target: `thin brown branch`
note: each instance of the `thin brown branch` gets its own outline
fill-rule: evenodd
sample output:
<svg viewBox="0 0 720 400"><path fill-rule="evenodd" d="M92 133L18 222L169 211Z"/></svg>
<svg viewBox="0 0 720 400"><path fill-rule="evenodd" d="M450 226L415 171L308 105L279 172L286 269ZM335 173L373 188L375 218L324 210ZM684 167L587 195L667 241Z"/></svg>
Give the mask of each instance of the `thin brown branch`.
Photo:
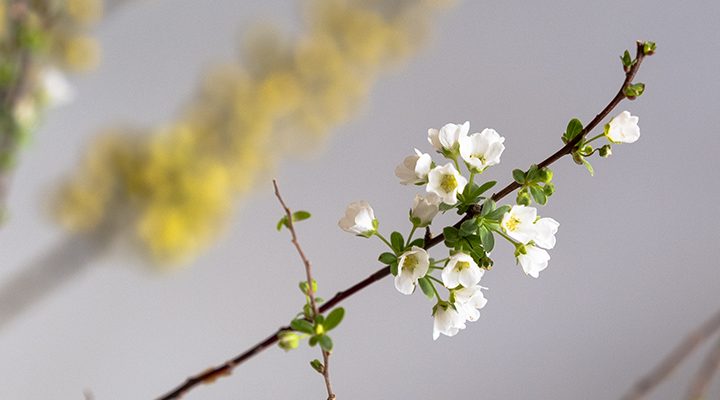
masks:
<svg viewBox="0 0 720 400"><path fill-rule="evenodd" d="M705 395L708 390L713 377L715 376L720 368L720 338L719 338L711 351L704 360L702 365L698 371L690 387L687 398L689 400L701 400L705 398Z"/></svg>
<svg viewBox="0 0 720 400"><path fill-rule="evenodd" d="M577 145L625 98L624 91L634 78L644 58L642 43L637 42L636 63L627 70L623 83L615 96L575 138L537 165L541 167L547 167L564 156L570 154ZM278 340L277 334L290 327L282 327L262 341L226 363L190 378L185 383L157 400L167 400L176 399L199 384L204 383L210 377L214 377L216 373L229 374L231 369L258 353L267 348ZM374 283L390 275L390 266L384 266L369 276L346 289L337 293L319 308L320 313L325 312L344 300ZM513 181L497 192L491 198L497 202L521 186ZM465 221L477 215L481 210L481 206L477 206L472 209L454 225L457 229ZM424 246L426 250L444 241L444 235L441 233L426 240Z"/></svg>
<svg viewBox="0 0 720 400"><path fill-rule="evenodd" d="M667 357L648 374L637 382L622 399L625 400L638 400L643 398L668 377L696 348L720 330L720 310L713 315L713 316L694 331L689 334Z"/></svg>
<svg viewBox="0 0 720 400"><path fill-rule="evenodd" d="M274 192L286 215L286 225L291 234L291 241L295 247L303 263L305 268L308 287L306 292L310 302L313 320L316 319L319 313L315 297L314 282L312 275L312 269L311 264L298 241L296 231L294 227L293 216L291 211L284 201L280 193L276 180L273 180ZM322 369L322 373L325 383L328 396L328 400L333 400L336 398L331 385L329 369L329 361L330 353L322 348L322 353L324 362L324 366Z"/></svg>

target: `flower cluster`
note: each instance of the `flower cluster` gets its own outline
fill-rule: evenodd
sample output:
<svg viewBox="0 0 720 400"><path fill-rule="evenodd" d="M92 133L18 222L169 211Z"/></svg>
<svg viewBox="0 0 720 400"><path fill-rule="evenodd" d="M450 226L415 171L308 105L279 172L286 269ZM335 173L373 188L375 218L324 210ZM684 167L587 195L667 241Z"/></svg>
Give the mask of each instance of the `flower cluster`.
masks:
<svg viewBox="0 0 720 400"><path fill-rule="evenodd" d="M527 171L513 170L513 177L520 188L516 204L499 206L484 194L495 185L494 181L477 185L474 179L489 167L499 164L504 148L504 138L491 128L470 134L469 121L462 124L449 123L439 129L428 129L428 140L438 154L447 160L444 164L436 164L431 155L416 149L397 166L395 173L401 184L421 186L425 192L415 196L409 216L412 226L408 237L393 231L389 240L378 231L378 223L373 210L366 201L355 202L349 205L338 225L345 231L367 238L376 236L392 250L380 255L379 260L390 267L396 289L402 294L410 295L419 287L431 300L435 298L433 336L436 340L441 334L453 336L466 327L467 322L479 319L479 311L487 304L480 281L494 263L490 256L495 244L495 234L501 237L513 245L515 259L526 275L536 278L547 268L550 258L548 251L555 246L559 223L553 218L539 216L536 208L530 206L531 199L543 206L553 193L552 170L534 164ZM636 118L624 112L611 120L604 133L590 140L582 140L575 151L581 157L587 157L594 152L579 154L591 141L605 135L611 143L632 143L639 135ZM464 216L459 223L443 228L444 243L448 250L447 257L436 259L429 255L425 241L430 236L429 227L437 213L453 210ZM562 139L568 142L583 130L581 123L572 121ZM428 228L425 238L413 238L417 228ZM447 297L442 297L437 287L447 290ZM468 175L462 174L463 165Z"/></svg>

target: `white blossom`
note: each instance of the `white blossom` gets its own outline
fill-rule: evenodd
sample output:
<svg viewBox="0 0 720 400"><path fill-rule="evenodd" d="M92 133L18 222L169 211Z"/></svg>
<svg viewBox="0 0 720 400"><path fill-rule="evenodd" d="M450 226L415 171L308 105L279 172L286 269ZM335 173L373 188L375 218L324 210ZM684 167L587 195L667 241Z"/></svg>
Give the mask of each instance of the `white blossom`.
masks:
<svg viewBox="0 0 720 400"><path fill-rule="evenodd" d="M407 251L400 256L398 260L398 272L394 282L397 290L406 295L412 294L418 282L418 279L424 276L427 272L429 268L429 255L426 250L417 246L413 246L411 250Z"/></svg>
<svg viewBox="0 0 720 400"><path fill-rule="evenodd" d="M501 226L506 233L513 239L523 244L527 244L536 237L536 228L534 224L537 217L537 211L534 207L530 207L522 205L513 205L511 209L502 217Z"/></svg>
<svg viewBox="0 0 720 400"><path fill-rule="evenodd" d="M610 141L614 143L632 143L638 140L640 134L640 130L638 124L639 118L636 116L632 116L628 111L624 111L611 120L605 130L605 134Z"/></svg>
<svg viewBox="0 0 720 400"><path fill-rule="evenodd" d="M374 212L367 201L358 201L348 205L344 217L339 220L338 224L340 228L347 232L368 237L374 233L377 227L377 222L374 216Z"/></svg>
<svg viewBox="0 0 720 400"><path fill-rule="evenodd" d="M478 172L482 171L486 168L500 163L500 157L505 148L504 143L505 138L501 136L493 129L486 128L481 132L460 138L460 154L463 159L471 167Z"/></svg>
<svg viewBox="0 0 720 400"><path fill-rule="evenodd" d="M49 67L43 69L40 76L42 90L48 105L51 107L61 106L69 103L73 101L75 97L75 90L62 72L55 68Z"/></svg>
<svg viewBox="0 0 720 400"><path fill-rule="evenodd" d="M428 130L428 140L434 147L434 148L440 152L446 151L451 152L457 151L460 144L460 139L466 137L469 131L469 121L466 121L463 125L450 123L443 126L440 130L432 128Z"/></svg>
<svg viewBox="0 0 720 400"><path fill-rule="evenodd" d="M547 268L550 257L547 251L535 246L526 246L525 248L526 254L520 253L517 256L518 261L526 274L538 279L538 277L540 272Z"/></svg>
<svg viewBox="0 0 720 400"><path fill-rule="evenodd" d="M426 188L427 192L436 194L441 198L443 202L449 205L454 205L457 201L457 193L462 192L468 180L462 176L450 162L445 165L433 168L428 175L428 183Z"/></svg>
<svg viewBox="0 0 720 400"><path fill-rule="evenodd" d="M534 223L535 229L535 237L532 239L537 246L547 249L552 249L556 243L555 233L556 234L559 226L558 222L552 218L541 218Z"/></svg>
<svg viewBox="0 0 720 400"><path fill-rule="evenodd" d="M475 286L483 276L484 272L475 262L472 257L464 253L457 253L451 256L447 264L442 271L441 275L444 286L450 289L457 287L459 284L466 288Z"/></svg>
<svg viewBox="0 0 720 400"><path fill-rule="evenodd" d="M456 335L461 329L465 329L465 316L447 303L443 302L437 305L434 310L433 339L437 340L441 333L450 337Z"/></svg>
<svg viewBox="0 0 720 400"><path fill-rule="evenodd" d="M454 291L455 301L456 307L465 318L469 321L475 321L479 318L480 314L479 310L485 307L487 300L484 296L482 289L486 289L484 287L477 285L476 286L468 287L457 290Z"/></svg>
<svg viewBox="0 0 720 400"><path fill-rule="evenodd" d="M439 211L439 204L441 203L441 199L435 193L429 193L424 196L416 194L410 214L410 218L417 227L426 227L430 224Z"/></svg>
<svg viewBox="0 0 720 400"><path fill-rule="evenodd" d="M420 152L418 149L415 149L415 155L411 155L405 158L402 164L398 165L395 170L395 174L401 181L400 183L405 185L409 184L424 183L431 168L432 164L432 160L429 154Z"/></svg>

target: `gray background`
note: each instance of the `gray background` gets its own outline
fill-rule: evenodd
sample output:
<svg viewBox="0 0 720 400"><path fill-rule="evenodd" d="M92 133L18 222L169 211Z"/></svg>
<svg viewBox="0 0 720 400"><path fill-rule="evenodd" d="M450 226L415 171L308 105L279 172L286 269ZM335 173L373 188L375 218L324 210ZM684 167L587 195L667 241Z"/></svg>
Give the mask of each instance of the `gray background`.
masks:
<svg viewBox="0 0 720 400"><path fill-rule="evenodd" d="M335 226L348 201L369 199L384 231L407 230L406 212L415 191L398 185L392 169L415 145L427 150L426 128L469 119L473 128L493 127L507 138L503 162L488 175L505 183L512 169L543 159L560 145L559 136L571 116L588 121L613 96L622 77L618 55L638 38L658 41L658 54L646 62L637 79L649 85L641 100L620 106L639 116L642 136L637 144L616 146L612 158L595 160L595 178L565 158L554 167L558 192L541 212L562 223L549 267L537 281L524 276L504 243L495 251L496 267L483 278L489 302L480 319L454 338L431 339L430 303L421 295L402 297L387 278L346 302L347 319L334 335L333 380L340 399L470 398L497 399L615 399L720 305L719 231L717 170L720 54L720 3L633 1L593 2L493 2L464 1L436 19L434 41L403 70L382 79L359 117L340 129L325 150L312 159L287 160L277 175L290 207L312 210L314 217L300 227L301 240L314 265L325 298L376 270L380 243L352 237ZM303 301L295 288L303 272L286 236L273 230L280 213L268 182L243 204L224 239L188 269L163 275L124 257L107 257L0 331L0 399L79 399L87 387L100 399L142 399L160 395L192 374L238 353L289 320ZM208 65L234 59L241 27L262 17L295 26L299 3L286 1L239 2L234 0L137 2L115 12L97 31L105 52L103 64L96 73L74 79L80 98L70 106L52 113L23 157L9 202L14 216L0 232L0 282L65 235L47 219L44 202L54 181L74 168L88 138L112 120L151 125L170 119L192 93L197 79ZM306 348L286 354L275 347L237 369L231 377L194 391L187 399L321 399L325 391L320 378L306 364L318 351ZM683 394L697 358L663 386L654 398L677 398Z"/></svg>

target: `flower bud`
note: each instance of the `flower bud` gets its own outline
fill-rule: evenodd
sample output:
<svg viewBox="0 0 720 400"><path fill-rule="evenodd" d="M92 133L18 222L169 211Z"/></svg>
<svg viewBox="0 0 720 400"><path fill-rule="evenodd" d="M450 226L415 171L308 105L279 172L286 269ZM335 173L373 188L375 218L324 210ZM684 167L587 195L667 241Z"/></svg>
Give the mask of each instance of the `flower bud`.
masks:
<svg viewBox="0 0 720 400"><path fill-rule="evenodd" d="M427 196L416 195L414 201L413 206L410 212L410 221L417 227L426 227L430 224L439 211L439 205L441 201L440 197L430 192Z"/></svg>
<svg viewBox="0 0 720 400"><path fill-rule="evenodd" d="M279 347L286 351L292 350L298 347L299 345L300 336L296 333L291 331L282 331L278 336L279 340L278 343Z"/></svg>
<svg viewBox="0 0 720 400"><path fill-rule="evenodd" d="M555 188L554 184L550 183L548 183L544 185L543 190L546 196L550 196L555 193Z"/></svg>
<svg viewBox="0 0 720 400"><path fill-rule="evenodd" d="M599 149L599 155L602 157L606 158L612 155L611 146L608 144L606 144Z"/></svg>
<svg viewBox="0 0 720 400"><path fill-rule="evenodd" d="M544 183L548 183L552 180L553 176L553 171L548 168L543 168L538 171L538 175L539 181L543 182Z"/></svg>
<svg viewBox="0 0 720 400"><path fill-rule="evenodd" d="M524 189L520 191L519 190L517 197L516 202L518 205L522 205L529 206L531 201L530 194Z"/></svg>

